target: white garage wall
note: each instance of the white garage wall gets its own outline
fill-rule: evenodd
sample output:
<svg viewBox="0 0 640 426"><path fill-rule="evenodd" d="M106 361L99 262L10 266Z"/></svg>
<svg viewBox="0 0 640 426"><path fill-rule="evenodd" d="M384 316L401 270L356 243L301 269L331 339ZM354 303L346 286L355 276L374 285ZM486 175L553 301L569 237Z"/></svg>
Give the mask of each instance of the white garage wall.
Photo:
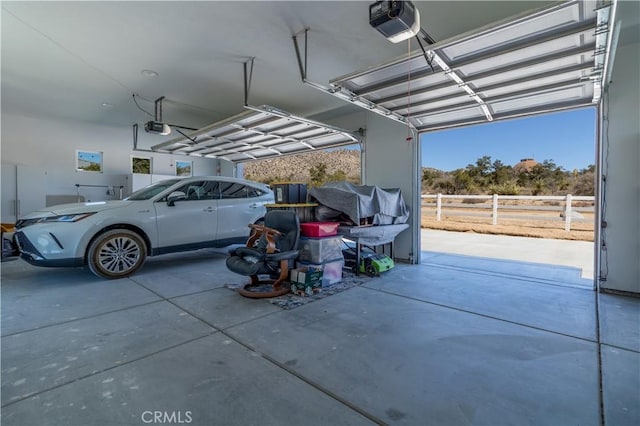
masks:
<svg viewBox="0 0 640 426"><path fill-rule="evenodd" d="M397 237L394 249L394 256L412 263L420 263L420 196L418 182L418 166L420 157L420 144L416 134L411 141L407 141L408 131L406 126L373 113L368 113L367 117L366 132L365 171L367 184L385 187L396 187L401 189L403 196L411 211L411 215L409 220L410 228L402 233Z"/></svg>
<svg viewBox="0 0 640 426"><path fill-rule="evenodd" d="M175 175L175 160L192 161L194 175L233 175L233 165L227 161L145 152L133 151L133 139L131 127L110 127L67 120L53 120L6 114L2 113L1 134L1 158L3 170L3 178L12 174L8 169L18 165L33 172L44 187L44 194L67 195L77 194L75 184L86 185L102 185L130 187L131 156L152 157L154 174ZM103 152L103 173L80 172L76 171L76 153L77 149ZM117 198L106 194L106 188L83 188L79 191L86 199L94 201ZM15 196L11 191L15 184L3 182L2 189L2 220L7 221L6 211ZM149 146L154 135L145 135L143 129L140 133L142 141ZM124 196L128 195L125 189Z"/></svg>
<svg viewBox="0 0 640 426"><path fill-rule="evenodd" d="M637 26L623 27L620 36L620 43L617 49L608 97L604 99L604 111L608 120L608 129L605 121L603 139L603 159L608 165L608 170L605 166L606 180L604 194L605 200L604 219L607 225L604 231L606 251L600 251L600 276L606 275L606 281L600 281L600 287L604 289L640 293L640 126L639 122L640 110L640 43L638 43ZM637 2L619 2L618 15L624 23L628 16L638 16L640 7ZM637 32L633 36L626 32ZM609 146L606 150L607 139Z"/></svg>

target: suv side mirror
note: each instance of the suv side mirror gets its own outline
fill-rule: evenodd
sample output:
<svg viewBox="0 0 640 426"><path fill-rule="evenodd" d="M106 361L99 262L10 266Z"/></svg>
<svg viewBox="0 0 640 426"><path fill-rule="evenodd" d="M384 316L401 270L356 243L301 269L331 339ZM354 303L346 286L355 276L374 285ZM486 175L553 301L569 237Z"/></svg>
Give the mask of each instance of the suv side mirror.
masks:
<svg viewBox="0 0 640 426"><path fill-rule="evenodd" d="M167 205L170 206L174 206L176 201L185 200L187 199L186 195L184 192L180 191L173 191L167 198Z"/></svg>

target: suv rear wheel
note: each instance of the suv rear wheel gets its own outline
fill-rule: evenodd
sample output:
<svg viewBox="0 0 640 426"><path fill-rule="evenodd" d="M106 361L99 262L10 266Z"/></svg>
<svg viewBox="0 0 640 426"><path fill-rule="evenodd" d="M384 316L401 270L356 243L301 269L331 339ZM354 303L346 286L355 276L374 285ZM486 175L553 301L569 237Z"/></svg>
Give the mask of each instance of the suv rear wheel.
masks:
<svg viewBox="0 0 640 426"><path fill-rule="evenodd" d="M95 275L109 279L115 279L125 277L130 275L137 271L144 263L146 259L146 246L143 239L135 232L125 229L114 229L101 234L92 241L88 249L87 262L90 269Z"/></svg>

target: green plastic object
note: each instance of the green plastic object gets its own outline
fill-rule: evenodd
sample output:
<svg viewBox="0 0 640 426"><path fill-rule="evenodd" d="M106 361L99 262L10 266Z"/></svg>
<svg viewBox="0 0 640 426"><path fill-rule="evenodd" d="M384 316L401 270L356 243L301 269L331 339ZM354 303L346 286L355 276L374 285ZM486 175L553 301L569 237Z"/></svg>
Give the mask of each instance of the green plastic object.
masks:
<svg viewBox="0 0 640 426"><path fill-rule="evenodd" d="M388 256L383 254L371 253L362 253L360 263L360 272L366 274L370 276L377 276L381 273L389 270L395 267L394 261Z"/></svg>

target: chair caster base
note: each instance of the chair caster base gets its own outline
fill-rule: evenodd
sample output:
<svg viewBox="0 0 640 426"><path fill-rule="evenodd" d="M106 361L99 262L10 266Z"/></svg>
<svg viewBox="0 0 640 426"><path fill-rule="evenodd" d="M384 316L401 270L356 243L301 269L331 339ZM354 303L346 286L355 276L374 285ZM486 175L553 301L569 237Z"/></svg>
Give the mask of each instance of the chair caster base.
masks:
<svg viewBox="0 0 640 426"><path fill-rule="evenodd" d="M243 286L238 292L243 296L249 298L271 298L280 296L289 293L290 291L289 283L282 282L275 284L275 280L262 280L250 283Z"/></svg>

